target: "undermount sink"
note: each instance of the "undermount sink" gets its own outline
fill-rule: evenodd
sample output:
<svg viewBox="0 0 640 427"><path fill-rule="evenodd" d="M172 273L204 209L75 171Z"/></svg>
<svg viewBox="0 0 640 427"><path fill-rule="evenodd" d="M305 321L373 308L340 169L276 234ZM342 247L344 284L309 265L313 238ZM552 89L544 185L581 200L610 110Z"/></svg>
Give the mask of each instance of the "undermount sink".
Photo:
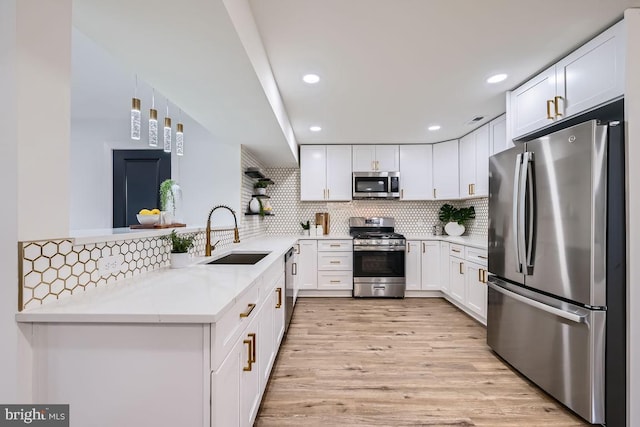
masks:
<svg viewBox="0 0 640 427"><path fill-rule="evenodd" d="M223 264L246 265L251 265L255 264L268 255L270 252L263 253L253 252L233 252L229 254L222 257L209 262L206 264Z"/></svg>

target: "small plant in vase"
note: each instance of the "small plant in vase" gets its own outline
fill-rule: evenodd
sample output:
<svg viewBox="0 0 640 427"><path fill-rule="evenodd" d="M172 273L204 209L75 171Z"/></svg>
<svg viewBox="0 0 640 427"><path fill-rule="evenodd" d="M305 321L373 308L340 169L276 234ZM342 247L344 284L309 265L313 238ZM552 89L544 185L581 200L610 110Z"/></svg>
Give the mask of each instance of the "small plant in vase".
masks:
<svg viewBox="0 0 640 427"><path fill-rule="evenodd" d="M173 186L175 185L175 181L171 179L167 179L162 182L159 189L160 201L161 219L161 223L165 224L169 224L173 223L173 217L175 213L175 195L173 191Z"/></svg>
<svg viewBox="0 0 640 427"><path fill-rule="evenodd" d="M266 193L266 189L270 182L265 180L261 180L254 183L254 186L255 194L260 195L265 195Z"/></svg>
<svg viewBox="0 0 640 427"><path fill-rule="evenodd" d="M171 245L171 268L181 268L187 266L189 263L189 255L188 251L194 246L194 235L178 235L175 230L172 230L170 234L162 237L164 240L168 240Z"/></svg>
<svg viewBox="0 0 640 427"><path fill-rule="evenodd" d="M302 233L304 235L309 236L310 234L310 223L309 219L306 223L302 222L300 222L300 226L301 225L303 230Z"/></svg>
<svg viewBox="0 0 640 427"><path fill-rule="evenodd" d="M465 232L464 222L475 218L475 210L473 206L462 208L456 208L448 203L441 206L439 214L439 218L445 225L445 230L448 235L453 236L460 236Z"/></svg>

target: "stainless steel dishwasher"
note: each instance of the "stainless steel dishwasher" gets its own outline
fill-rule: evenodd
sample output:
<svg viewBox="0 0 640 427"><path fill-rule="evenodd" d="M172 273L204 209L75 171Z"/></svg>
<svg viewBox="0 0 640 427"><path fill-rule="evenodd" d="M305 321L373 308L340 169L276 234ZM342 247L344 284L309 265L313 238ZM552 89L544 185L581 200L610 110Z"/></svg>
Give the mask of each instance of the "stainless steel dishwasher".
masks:
<svg viewBox="0 0 640 427"><path fill-rule="evenodd" d="M293 313L294 305L294 277L297 273L297 265L295 262L295 252L293 247L285 253L285 335L288 330Z"/></svg>

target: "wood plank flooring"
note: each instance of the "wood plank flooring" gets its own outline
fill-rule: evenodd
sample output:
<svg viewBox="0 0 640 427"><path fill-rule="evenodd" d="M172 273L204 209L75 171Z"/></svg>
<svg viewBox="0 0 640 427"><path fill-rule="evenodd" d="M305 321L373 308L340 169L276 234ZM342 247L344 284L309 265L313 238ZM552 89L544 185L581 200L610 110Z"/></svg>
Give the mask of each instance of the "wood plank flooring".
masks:
<svg viewBox="0 0 640 427"><path fill-rule="evenodd" d="M484 328L441 298L412 298L400 300L333 298L305 298L298 300L288 335L282 346L256 421L256 426L456 426L582 426L586 424L494 356L486 344L486 333Z"/></svg>

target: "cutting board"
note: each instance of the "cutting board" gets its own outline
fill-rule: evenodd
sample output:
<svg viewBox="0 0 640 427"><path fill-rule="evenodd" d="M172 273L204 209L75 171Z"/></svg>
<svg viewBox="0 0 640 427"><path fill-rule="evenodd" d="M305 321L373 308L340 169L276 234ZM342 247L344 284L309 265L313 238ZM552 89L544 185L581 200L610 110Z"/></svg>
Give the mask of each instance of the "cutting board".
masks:
<svg viewBox="0 0 640 427"><path fill-rule="evenodd" d="M186 227L186 224L180 223L174 223L172 224L157 224L153 225L135 224L129 226L130 229L160 229L169 228Z"/></svg>

